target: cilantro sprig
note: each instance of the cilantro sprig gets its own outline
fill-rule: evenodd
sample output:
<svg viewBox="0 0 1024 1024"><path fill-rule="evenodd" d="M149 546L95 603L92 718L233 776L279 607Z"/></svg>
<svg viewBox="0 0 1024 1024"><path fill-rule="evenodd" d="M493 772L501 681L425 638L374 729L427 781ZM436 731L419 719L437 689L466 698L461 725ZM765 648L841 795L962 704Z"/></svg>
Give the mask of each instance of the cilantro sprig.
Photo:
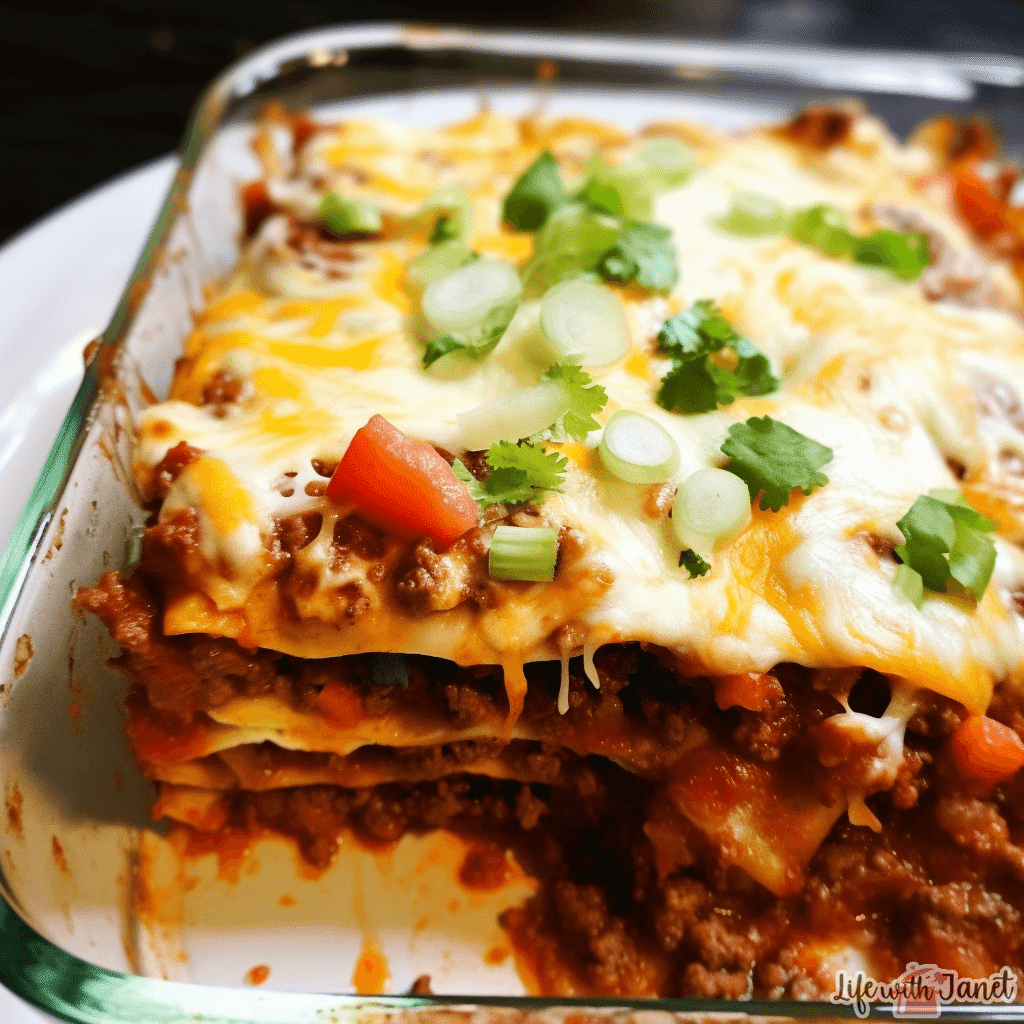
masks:
<svg viewBox="0 0 1024 1024"><path fill-rule="evenodd" d="M746 422L732 425L720 450L732 460L725 468L741 478L747 484L752 502L761 494L760 509L776 512L788 504L793 488L799 488L806 495L829 482L820 469L834 458L832 449L769 417L751 417Z"/></svg>
<svg viewBox="0 0 1024 1024"><path fill-rule="evenodd" d="M685 568L690 579L694 579L705 575L711 571L711 565L706 561L696 552L691 549L685 549L680 552L679 559L679 567Z"/></svg>
<svg viewBox="0 0 1024 1024"><path fill-rule="evenodd" d="M457 477L466 483L471 496L484 508L495 503L515 504L526 502L542 502L547 493L561 490L567 459L556 452L546 452L539 442L546 441L583 440L600 425L595 418L607 402L607 395L603 387L594 383L587 372L579 365L572 363L554 363L544 375L545 380L557 381L564 389L569 400L569 409L549 428L517 444L506 441L497 442L488 449L485 458L492 471L491 476L484 482L477 481L461 461L456 460L453 467Z"/></svg>
<svg viewBox="0 0 1024 1024"><path fill-rule="evenodd" d="M646 223L626 222L622 226L616 245L599 260L597 269L604 279L625 283L633 280L642 287L654 290L671 290L678 281L679 277L675 250L669 229L656 224Z"/></svg>
<svg viewBox="0 0 1024 1024"><path fill-rule="evenodd" d="M994 568L996 555L994 541L987 535L996 529L996 523L976 511L957 491L948 502L935 494L919 496L897 525L905 541L893 552L905 567L919 576L925 588L940 593L959 590L971 593L976 600L980 600L990 580ZM920 608L920 598L913 602Z"/></svg>
<svg viewBox="0 0 1024 1024"><path fill-rule="evenodd" d="M659 348L672 357L673 367L664 377L656 399L663 408L690 413L703 413L730 404L739 396L760 396L776 391L780 383L772 372L769 360L756 346L734 328L710 299L697 301L688 309L677 314L665 322L658 337ZM736 358L733 367L718 364L712 357L728 347Z"/></svg>
<svg viewBox="0 0 1024 1024"><path fill-rule="evenodd" d="M595 417L606 405L608 398L605 388L594 383L587 372L579 365L572 363L555 363L544 375L544 379L557 381L566 389L570 402L570 408L552 427L532 439L539 440L563 441L570 437L577 441L584 441L588 434L600 426Z"/></svg>
<svg viewBox="0 0 1024 1024"><path fill-rule="evenodd" d="M499 503L514 504L542 502L547 493L561 490L568 459L555 452L546 452L541 446L524 441L517 444L503 441L495 444L487 452L485 458L492 471L487 481L478 481L459 459L452 465L456 476L466 484L472 498L483 508Z"/></svg>

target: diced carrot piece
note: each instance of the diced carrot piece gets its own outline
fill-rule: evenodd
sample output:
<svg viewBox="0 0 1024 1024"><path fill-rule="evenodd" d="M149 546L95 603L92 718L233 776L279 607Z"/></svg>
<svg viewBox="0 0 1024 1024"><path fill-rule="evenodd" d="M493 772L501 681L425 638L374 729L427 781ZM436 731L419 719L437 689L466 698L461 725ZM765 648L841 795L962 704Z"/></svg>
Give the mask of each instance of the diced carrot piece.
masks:
<svg viewBox="0 0 1024 1024"><path fill-rule="evenodd" d="M962 775L991 782L999 782L1008 779L1024 766L1024 743L1014 730L991 718L984 716L975 716L967 719L958 726L952 737L952 750L954 762Z"/></svg>
<svg viewBox="0 0 1024 1024"><path fill-rule="evenodd" d="M770 702L783 696L783 689L777 679L769 673L756 673L752 672L715 678L715 698L718 706L722 711L736 705L755 712L761 712Z"/></svg>
<svg viewBox="0 0 1024 1024"><path fill-rule="evenodd" d="M357 432L327 487L327 496L338 502L353 501L367 518L394 533L414 539L429 536L439 550L447 549L459 536L478 524L478 509L465 484L457 478L448 463L427 443L410 439L378 413Z"/></svg>
<svg viewBox="0 0 1024 1024"><path fill-rule="evenodd" d="M362 702L358 694L346 685L331 681L327 683L315 699L314 703L332 722L342 727L347 728L357 725L364 717Z"/></svg>

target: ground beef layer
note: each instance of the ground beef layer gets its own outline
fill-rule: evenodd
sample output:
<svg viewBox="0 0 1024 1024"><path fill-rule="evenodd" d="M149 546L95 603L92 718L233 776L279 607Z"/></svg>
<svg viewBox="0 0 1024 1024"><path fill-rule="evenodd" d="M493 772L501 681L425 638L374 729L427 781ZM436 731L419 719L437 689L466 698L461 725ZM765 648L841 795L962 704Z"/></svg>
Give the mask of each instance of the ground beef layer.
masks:
<svg viewBox="0 0 1024 1024"><path fill-rule="evenodd" d="M843 699L857 712L880 717L891 697L887 679L871 671L816 671L784 664L765 677L759 711L729 703L724 679L685 676L669 652L624 643L598 652L599 691L587 681L578 658L570 663L570 710L557 714L558 664L530 665L523 719L537 735L526 743L492 735L475 747L363 748L359 756L397 759L428 776L438 763L451 764L451 775L360 787L313 785L250 792L229 781L217 797L223 828L278 831L293 836L312 864L328 865L341 834L351 831L374 846L396 842L404 833L446 828L508 850L542 883L536 897L501 922L547 993L817 998L833 990L835 964L822 969L817 949L850 945L868 952L876 977L896 977L912 959L980 978L1006 965L1024 978L1024 781L1019 775L996 787L972 785L956 774L949 738L966 714L958 704L932 695L908 723L903 762L894 783L866 800L881 829L848 823L844 794L862 784L871 751L838 752L833 742L821 742ZM159 628L159 600L140 577L109 576L79 596L79 605L100 615L123 650L118 662L131 679L130 709L154 718L171 738L235 695L274 693L299 709L316 709L325 689L344 688L363 714L433 714L456 730L508 712L500 670L492 666L462 668L436 659L408 658L408 685L379 685L365 656L311 662L204 636L163 637ZM692 799L727 806L733 797L783 799L798 790L835 811L827 835L778 896L737 865L735 854L694 822ZM521 742L521 758L537 761L516 780L473 774L472 756L493 755L505 742ZM1019 696L999 687L988 714L1024 736L1024 711ZM266 744L251 753L273 767L278 749ZM693 770L683 784L672 774L684 756ZM688 784L707 768L701 789Z"/></svg>

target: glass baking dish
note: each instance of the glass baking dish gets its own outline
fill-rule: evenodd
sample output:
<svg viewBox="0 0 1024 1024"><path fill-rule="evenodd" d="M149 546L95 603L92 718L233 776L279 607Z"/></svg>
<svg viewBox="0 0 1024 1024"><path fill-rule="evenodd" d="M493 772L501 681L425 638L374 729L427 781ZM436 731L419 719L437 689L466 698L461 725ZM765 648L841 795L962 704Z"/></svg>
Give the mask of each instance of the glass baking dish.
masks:
<svg viewBox="0 0 1024 1024"><path fill-rule="evenodd" d="M852 1015L852 1008L821 1002L726 1002L702 1000L546 999L524 996L511 965L487 975L454 962L446 986L463 994L440 996L351 996L328 994L346 987L324 962L323 950L351 965L354 936L330 933L326 920L308 920L301 936L266 913L257 928L193 925L187 942L138 918L139 900L153 897L154 866L156 831L147 816L151 793L134 766L124 736L122 680L105 664L115 649L96 622L75 619L69 602L76 586L125 561L142 514L132 500L127 472L133 417L153 393L166 395L176 356L207 283L227 271L236 259L240 219L237 185L258 173L246 143L255 113L271 98L294 110L312 108L334 117L355 113L435 125L473 113L482 100L515 112L546 104L553 110L575 110L630 127L680 114L731 129L784 116L811 99L859 97L901 134L935 112L986 113L1000 126L1011 150L1024 151L1024 62L1009 57L843 51L770 45L644 40L374 25L314 31L272 44L235 65L214 82L194 113L183 147L181 169L6 551L0 569L0 657L8 675L0 686L0 780L5 806L0 825L0 983L63 1020L86 1022L321 1022L443 1013L448 1020L540 1013L556 1021L572 1014L656 1024L672 1014L827 1018ZM286 963L273 980L294 992L242 988L243 964L258 960L257 941L276 942ZM402 900L367 883L363 864L339 897L356 904L371 892L373 926L385 934ZM201 879L199 891L215 910L244 901L258 919L265 908L258 884L245 879L225 896L217 880ZM1024 1021L1024 1007L959 1005L944 1009L948 1016ZM442 935L418 951L427 964L453 959ZM419 973L414 955L395 972L403 987ZM881 1003L871 1013L889 1017L894 1007ZM395 866L376 864L382 878Z"/></svg>

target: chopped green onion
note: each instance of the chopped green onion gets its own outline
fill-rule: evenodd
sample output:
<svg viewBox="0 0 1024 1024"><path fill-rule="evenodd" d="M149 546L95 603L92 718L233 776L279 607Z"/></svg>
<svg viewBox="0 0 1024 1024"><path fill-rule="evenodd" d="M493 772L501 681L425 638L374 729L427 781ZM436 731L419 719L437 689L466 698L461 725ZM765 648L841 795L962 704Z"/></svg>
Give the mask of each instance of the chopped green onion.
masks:
<svg viewBox="0 0 1024 1024"><path fill-rule="evenodd" d="M690 548L705 556L737 536L751 521L751 499L746 484L731 472L716 468L708 468L696 472L684 480L677 491L672 510L672 525L676 538L684 548Z"/></svg>
<svg viewBox="0 0 1024 1024"><path fill-rule="evenodd" d="M489 552L489 574L496 579L543 582L551 582L554 578L558 538L558 530L550 527L521 527L501 525L495 529Z"/></svg>
<svg viewBox="0 0 1024 1024"><path fill-rule="evenodd" d="M452 240L431 246L409 264L406 274L406 279L411 291L417 296L421 295L430 283L452 273L478 258L461 240Z"/></svg>
<svg viewBox="0 0 1024 1024"><path fill-rule="evenodd" d="M592 182L602 190L598 195L603 195L605 189L610 189L618 195L620 211L608 210L634 221L647 222L653 217L654 201L658 195L684 184L692 175L697 166L696 157L690 148L670 137L648 140L618 165L609 168L598 157L591 161L590 179L583 192L589 196ZM601 205L608 207L606 200Z"/></svg>
<svg viewBox="0 0 1024 1024"><path fill-rule="evenodd" d="M818 204L808 208L795 210L790 221L789 234L796 240L813 247L832 257L851 257L854 251L855 240L849 229L846 214L839 208L826 204Z"/></svg>
<svg viewBox="0 0 1024 1024"><path fill-rule="evenodd" d="M599 451L603 463L612 474L627 482L649 484L667 480L678 470L680 462L680 451L674 439L659 422L643 414L628 410L619 410L612 415L605 428Z"/></svg>
<svg viewBox="0 0 1024 1024"><path fill-rule="evenodd" d="M908 566L902 563L897 565L893 583L893 588L918 609L922 608L924 597L924 583L920 574Z"/></svg>
<svg viewBox="0 0 1024 1024"><path fill-rule="evenodd" d="M647 222L652 218L654 210L654 199L658 190L655 180L643 164L628 159L614 167L609 167L600 158L596 157L590 163L590 178L585 190L588 194L593 186L599 195L610 189L618 198L618 214L632 221Z"/></svg>
<svg viewBox="0 0 1024 1024"><path fill-rule="evenodd" d="M123 571L126 574L134 569L141 560L143 541L146 530L145 525L137 524L130 528L126 539L125 564Z"/></svg>
<svg viewBox="0 0 1024 1024"><path fill-rule="evenodd" d="M374 203L366 199L340 196L334 192L327 192L323 197L318 208L318 219L337 235L361 233L373 234L380 231L382 226L380 211Z"/></svg>
<svg viewBox="0 0 1024 1024"><path fill-rule="evenodd" d="M433 245L461 237L462 232L457 219L455 215L442 214L437 220L428 241Z"/></svg>
<svg viewBox="0 0 1024 1024"><path fill-rule="evenodd" d="M994 541L987 535L961 521L956 522L956 536L949 554L950 576L973 594L976 600L980 601L988 584L995 566L996 552Z"/></svg>
<svg viewBox="0 0 1024 1024"><path fill-rule="evenodd" d="M625 356L630 344L629 325L623 308L616 296L606 288L592 281L577 279L558 284L545 294L541 303L540 321L543 332L558 361L571 361L587 366L608 366Z"/></svg>
<svg viewBox="0 0 1024 1024"><path fill-rule="evenodd" d="M516 442L548 428L569 411L571 403L567 390L558 382L551 380L457 414L460 438L467 451L484 450L499 441Z"/></svg>
<svg viewBox="0 0 1024 1024"><path fill-rule="evenodd" d="M931 260L927 236L920 232L900 232L889 229L879 229L866 236L855 239L853 257L856 262L885 269L904 280L913 280L920 276Z"/></svg>
<svg viewBox="0 0 1024 1024"><path fill-rule="evenodd" d="M516 302L521 294L521 281L515 269L506 262L490 259L478 259L443 277L434 280L427 286L422 299L422 310L428 322L441 334L455 333L480 325L494 309Z"/></svg>
<svg viewBox="0 0 1024 1024"><path fill-rule="evenodd" d="M429 239L432 245L455 239L467 240L471 236L475 214L475 207L467 189L462 183L438 188L427 198L420 209L414 216L414 221L421 222L426 218L428 223L433 219L433 228Z"/></svg>
<svg viewBox="0 0 1024 1024"><path fill-rule="evenodd" d="M686 183L697 168L697 159L692 149L676 139L669 137L647 139L631 156L630 160L643 166L660 191L667 191Z"/></svg>
<svg viewBox="0 0 1024 1024"><path fill-rule="evenodd" d="M590 177L580 191L574 198L574 202L581 203L591 212L620 218L623 214L623 206L621 198L613 185Z"/></svg>
<svg viewBox="0 0 1024 1024"><path fill-rule="evenodd" d="M397 686L404 689L408 687L409 679L408 668L404 656L400 654L390 653L376 653L370 655L371 665L371 673L374 684L378 686Z"/></svg>
<svg viewBox="0 0 1024 1024"><path fill-rule="evenodd" d="M514 228L531 231L536 230L545 223L553 211L566 203L568 199L556 160L550 152L545 151L537 159L518 179L503 201L502 210L503 219Z"/></svg>
<svg viewBox="0 0 1024 1024"><path fill-rule="evenodd" d="M762 194L750 191L738 191L732 195L730 207L726 214L718 220L718 225L723 229L732 233L751 237L776 235L780 234L786 229L787 213L783 205L770 197Z"/></svg>

